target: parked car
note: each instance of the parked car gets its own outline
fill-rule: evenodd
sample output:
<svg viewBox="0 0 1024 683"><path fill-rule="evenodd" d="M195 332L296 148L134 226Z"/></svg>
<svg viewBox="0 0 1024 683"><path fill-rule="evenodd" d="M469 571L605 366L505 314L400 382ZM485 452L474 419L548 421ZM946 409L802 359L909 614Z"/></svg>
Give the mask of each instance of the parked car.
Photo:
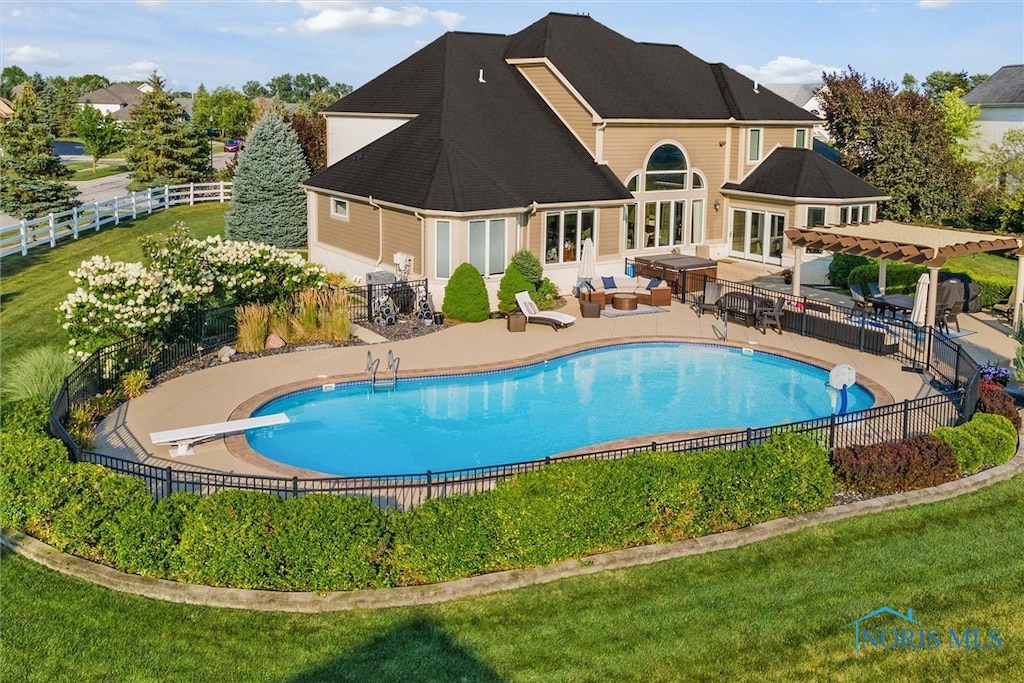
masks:
<svg viewBox="0 0 1024 683"><path fill-rule="evenodd" d="M232 138L225 142L224 147L224 152L237 152L241 150L244 146L244 140L240 138Z"/></svg>

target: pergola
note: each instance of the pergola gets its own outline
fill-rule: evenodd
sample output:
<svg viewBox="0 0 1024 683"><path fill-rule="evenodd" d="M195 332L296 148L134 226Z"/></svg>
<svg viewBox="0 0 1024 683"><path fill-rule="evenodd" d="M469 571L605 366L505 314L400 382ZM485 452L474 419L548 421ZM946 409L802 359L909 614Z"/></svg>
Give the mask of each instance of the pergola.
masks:
<svg viewBox="0 0 1024 683"><path fill-rule="evenodd" d="M949 257L974 253L1014 250L1018 257L1016 283L1024 282L1024 239L992 233L908 224L891 221L879 221L870 223L820 227L792 228L786 230L785 234L796 251L793 273L794 295L800 295L800 269L804 251L809 248L832 252L879 258L879 286L884 292L887 260L928 266L929 282L926 321L935 320L939 270ZM1024 287L1014 286L1013 325L1017 330L1024 294Z"/></svg>

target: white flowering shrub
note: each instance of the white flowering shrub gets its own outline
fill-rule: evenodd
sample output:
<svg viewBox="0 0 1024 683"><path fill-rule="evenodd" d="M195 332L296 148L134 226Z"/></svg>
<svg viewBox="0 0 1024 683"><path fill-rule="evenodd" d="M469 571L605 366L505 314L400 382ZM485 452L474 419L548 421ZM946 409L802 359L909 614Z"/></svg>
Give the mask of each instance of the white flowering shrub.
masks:
<svg viewBox="0 0 1024 683"><path fill-rule="evenodd" d="M104 256L95 256L81 264L78 270L69 272L79 286L59 307L65 318L63 326L70 334L71 353L83 360L97 348L134 335L162 329L169 326L174 316L183 309L182 293L177 282L161 273L148 270L140 263L115 262Z"/></svg>
<svg viewBox="0 0 1024 683"><path fill-rule="evenodd" d="M195 308L212 308L233 300L235 304L283 302L297 291L324 286L328 275L322 266L308 263L302 256L260 243L226 240L218 236L201 240L191 237L183 224L178 223L166 239L144 241L143 248L149 264L115 262L104 256L96 256L82 263L78 270L69 272L79 286L59 307L65 318L63 326L69 331L71 352L81 360L100 347L137 334L157 337L170 329L180 316Z"/></svg>

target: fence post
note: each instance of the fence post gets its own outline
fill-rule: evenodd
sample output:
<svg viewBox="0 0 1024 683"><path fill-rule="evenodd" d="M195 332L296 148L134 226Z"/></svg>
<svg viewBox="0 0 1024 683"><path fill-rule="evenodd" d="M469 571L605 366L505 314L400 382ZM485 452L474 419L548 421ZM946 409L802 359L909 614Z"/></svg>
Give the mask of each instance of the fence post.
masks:
<svg viewBox="0 0 1024 683"><path fill-rule="evenodd" d="M72 207L72 230L74 239L78 239L79 226L78 221L78 207Z"/></svg>
<svg viewBox="0 0 1024 683"><path fill-rule="evenodd" d="M835 449L836 415L837 414L833 413L830 415L829 430L829 449L830 451Z"/></svg>
<svg viewBox="0 0 1024 683"><path fill-rule="evenodd" d="M195 183L189 183L189 205L194 207L195 201Z"/></svg>
<svg viewBox="0 0 1024 683"><path fill-rule="evenodd" d="M432 495L432 474L431 470L427 470L426 475L426 498L430 499Z"/></svg>
<svg viewBox="0 0 1024 683"><path fill-rule="evenodd" d="M292 489L293 497L299 497L299 481L297 476L293 476L292 483Z"/></svg>
<svg viewBox="0 0 1024 683"><path fill-rule="evenodd" d="M164 209L170 208L171 204L170 203L170 198L169 185L165 185L163 189L164 195Z"/></svg>
<svg viewBox="0 0 1024 683"><path fill-rule="evenodd" d="M146 192L147 194L147 214L152 214L153 209L152 202L152 188L147 188Z"/></svg>
<svg viewBox="0 0 1024 683"><path fill-rule="evenodd" d="M26 257L28 248L27 243L27 233L26 229L27 225L27 221L24 220L19 223L19 230L21 250L21 255Z"/></svg>
<svg viewBox="0 0 1024 683"><path fill-rule="evenodd" d="M173 488L173 469L170 465L165 468L166 475L165 484L165 493L164 497L168 497L172 494Z"/></svg>
<svg viewBox="0 0 1024 683"><path fill-rule="evenodd" d="M114 215L114 224L119 226L120 214L120 196L115 196L112 201L113 201Z"/></svg>
<svg viewBox="0 0 1024 683"><path fill-rule="evenodd" d="M909 400L904 399L903 404L903 426L902 430L903 436L903 440L909 439Z"/></svg>
<svg viewBox="0 0 1024 683"><path fill-rule="evenodd" d="M134 191L131 195L132 205L132 218L135 219L137 218L137 199L138 193Z"/></svg>
<svg viewBox="0 0 1024 683"><path fill-rule="evenodd" d="M749 447L752 443L752 428L748 427L746 429L745 446Z"/></svg>
<svg viewBox="0 0 1024 683"><path fill-rule="evenodd" d="M954 377L954 388L960 388L961 384L960 376L961 360L961 348L958 344L955 358Z"/></svg>
<svg viewBox="0 0 1024 683"><path fill-rule="evenodd" d="M99 207L99 201L93 203L94 217L94 230L98 232L100 229L101 225Z"/></svg>
<svg viewBox="0 0 1024 683"><path fill-rule="evenodd" d="M56 246L54 213L50 213L48 223L50 239L50 244L51 248Z"/></svg>

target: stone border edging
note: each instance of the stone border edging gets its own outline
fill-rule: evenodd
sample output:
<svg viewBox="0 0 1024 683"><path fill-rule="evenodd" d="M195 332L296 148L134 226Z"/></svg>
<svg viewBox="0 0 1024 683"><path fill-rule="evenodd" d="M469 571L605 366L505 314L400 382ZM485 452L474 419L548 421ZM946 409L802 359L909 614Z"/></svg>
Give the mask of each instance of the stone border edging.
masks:
<svg viewBox="0 0 1024 683"><path fill-rule="evenodd" d="M313 613L432 604L495 593L613 569L621 569L670 559L739 547L829 522L953 498L1011 478L1024 471L1024 454L1019 445L1017 454L1004 464L958 480L930 488L865 500L769 521L750 527L669 543L635 547L562 561L547 566L505 571L435 584L374 590L341 591L322 594L225 588L187 584L124 573L109 567L61 552L25 534L5 529L0 530L0 543L19 555L53 570L120 592L172 602L213 607L301 613Z"/></svg>

